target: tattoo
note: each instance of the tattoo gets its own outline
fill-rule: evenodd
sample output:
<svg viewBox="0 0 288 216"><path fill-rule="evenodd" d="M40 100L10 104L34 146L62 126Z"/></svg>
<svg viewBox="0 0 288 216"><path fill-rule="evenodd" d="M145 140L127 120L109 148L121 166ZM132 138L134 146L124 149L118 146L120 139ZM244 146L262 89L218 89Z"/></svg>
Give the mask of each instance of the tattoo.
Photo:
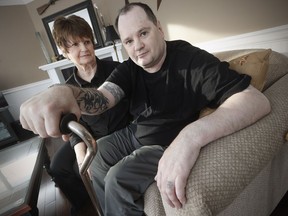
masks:
<svg viewBox="0 0 288 216"><path fill-rule="evenodd" d="M99 91L95 89L90 89L86 88L88 89L81 89L77 97L77 102L79 106L82 111L88 114L99 114L103 112L108 109L109 100Z"/></svg>
<svg viewBox="0 0 288 216"><path fill-rule="evenodd" d="M118 103L124 95L124 93L122 89L117 85L113 83L109 82L105 82L102 86L104 88L112 94L115 100L115 103Z"/></svg>

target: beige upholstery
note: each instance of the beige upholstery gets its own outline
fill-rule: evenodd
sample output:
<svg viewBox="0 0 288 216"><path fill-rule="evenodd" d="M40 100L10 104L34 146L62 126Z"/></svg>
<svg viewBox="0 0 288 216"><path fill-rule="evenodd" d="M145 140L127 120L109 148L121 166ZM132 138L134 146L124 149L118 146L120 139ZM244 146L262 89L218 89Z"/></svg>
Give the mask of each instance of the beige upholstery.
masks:
<svg viewBox="0 0 288 216"><path fill-rule="evenodd" d="M272 199L269 206L262 207L263 215L269 215L277 203L282 197L285 192L282 188L288 189L288 175L282 177L287 180L287 185L278 185L275 183L271 188L267 182L271 172L278 175L282 180L281 167L273 167L272 164L278 164L273 160L280 161L282 160L276 157L283 157L283 154L279 154L279 150L284 148L288 152L287 147L283 147L286 141L285 136L288 130L288 58L280 54L273 51L270 56L269 61L269 66L266 83L264 87L264 93L270 101L272 108L272 112L268 115L254 124L240 131L228 136L215 141L203 148L197 161L191 172L186 189L187 199L187 203L182 209L178 210L172 208L162 201L155 182L152 184L145 193L145 213L150 216L161 216L165 215L178 216L189 215L193 216L218 215L231 215L231 211L235 215L250 215L243 213L246 211L252 213L257 203L263 202L259 196L258 199L242 199L241 196L256 194L266 191L267 200ZM243 50L239 51L232 51L215 54L221 59L229 61L239 56L255 51L256 50ZM288 160L286 160L284 166L288 167ZM256 182L266 182L266 184L261 185ZM236 208L239 206L245 206L245 208ZM274 194L269 198L268 194ZM255 191L259 189L263 191Z"/></svg>

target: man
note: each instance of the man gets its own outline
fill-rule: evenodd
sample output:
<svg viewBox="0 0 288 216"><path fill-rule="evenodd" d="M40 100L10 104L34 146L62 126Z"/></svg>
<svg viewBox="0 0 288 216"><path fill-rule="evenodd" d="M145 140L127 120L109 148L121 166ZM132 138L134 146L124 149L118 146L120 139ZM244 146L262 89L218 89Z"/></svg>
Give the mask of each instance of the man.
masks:
<svg viewBox="0 0 288 216"><path fill-rule="evenodd" d="M55 87L29 100L21 106L21 121L24 127L44 136L60 136L58 126L61 114L71 112L79 116L81 112L91 114L99 114L114 106L126 95L130 101L130 111L134 119L130 125L123 129L98 140L98 152L91 165L91 174L95 190L105 215L143 215L143 195L148 187L155 179L163 199L172 207L181 208L186 202L185 186L190 172L199 154L201 148L214 140L232 133L255 122L270 111L270 105L266 97L250 85L251 77L230 70L228 63L220 61L212 55L191 45L184 41L165 41L163 32L160 24L151 10L147 5L140 3L132 3L125 6L120 12L116 20L116 26L123 44L130 58L115 69L105 83L96 90L62 86ZM198 120L200 110L206 106L218 108L215 112ZM37 108L44 105L44 110L40 112ZM63 98L73 98L64 101Z"/></svg>

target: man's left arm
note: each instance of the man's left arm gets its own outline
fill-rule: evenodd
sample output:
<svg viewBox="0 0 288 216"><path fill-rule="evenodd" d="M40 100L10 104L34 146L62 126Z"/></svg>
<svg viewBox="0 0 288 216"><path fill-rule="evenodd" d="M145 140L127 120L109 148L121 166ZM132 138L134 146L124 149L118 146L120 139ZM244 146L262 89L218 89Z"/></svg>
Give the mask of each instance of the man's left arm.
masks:
<svg viewBox="0 0 288 216"><path fill-rule="evenodd" d="M215 140L233 133L254 123L261 118L269 113L271 109L268 99L259 91L250 85L248 88L241 92L232 95L211 114L199 119L183 128L182 130L170 145L165 151L159 162L157 174L155 178L163 199L172 207L181 208L186 201L185 189L188 177L193 166L198 157L202 147Z"/></svg>

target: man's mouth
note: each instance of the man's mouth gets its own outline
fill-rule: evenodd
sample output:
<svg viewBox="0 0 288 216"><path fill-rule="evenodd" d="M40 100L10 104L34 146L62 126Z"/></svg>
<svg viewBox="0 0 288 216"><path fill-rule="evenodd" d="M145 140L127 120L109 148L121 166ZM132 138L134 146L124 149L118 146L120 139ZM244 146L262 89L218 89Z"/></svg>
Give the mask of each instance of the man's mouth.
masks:
<svg viewBox="0 0 288 216"><path fill-rule="evenodd" d="M146 56L148 52L143 52L145 53L142 53L136 56L139 58L142 58Z"/></svg>

